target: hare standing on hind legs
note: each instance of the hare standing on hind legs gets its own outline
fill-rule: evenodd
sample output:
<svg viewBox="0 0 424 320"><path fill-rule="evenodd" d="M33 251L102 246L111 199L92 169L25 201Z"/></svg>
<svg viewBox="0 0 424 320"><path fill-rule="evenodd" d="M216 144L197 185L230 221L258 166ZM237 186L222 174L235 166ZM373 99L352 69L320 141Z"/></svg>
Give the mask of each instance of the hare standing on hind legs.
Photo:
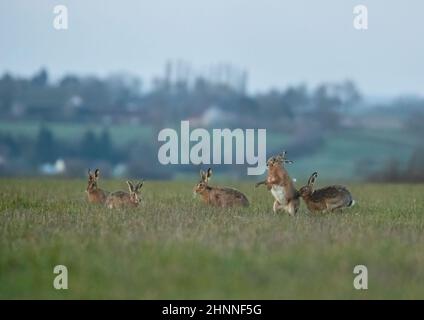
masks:
<svg viewBox="0 0 424 320"><path fill-rule="evenodd" d="M293 182L284 166L285 163L293 163L293 161L286 159L286 150L282 154L272 157L267 161L268 175L266 180L256 184L256 188L264 183L269 191L270 190L275 199L273 206L274 213L281 209L285 210L290 216L294 216L298 211L300 204L299 196L298 192L295 188Z"/></svg>
<svg viewBox="0 0 424 320"><path fill-rule="evenodd" d="M107 192L99 188L98 189L97 183L99 176L100 171L97 168L93 174L90 169L88 171L88 185L86 190L87 194L88 200L90 203L94 203L103 204L105 201L107 196Z"/></svg>
<svg viewBox="0 0 424 320"><path fill-rule="evenodd" d="M200 194L204 202L209 205L225 208L235 206L249 206L249 202L245 195L239 191L231 188L216 187L212 187L208 185L208 181L212 174L211 167L205 172L200 170L200 175L201 179L198 184L196 184L193 190L194 194Z"/></svg>
<svg viewBox="0 0 424 320"><path fill-rule="evenodd" d="M143 181L134 186L131 181L127 181L128 186L129 188L129 192L119 191L114 192L109 195L106 200L106 206L111 209L115 208L132 207L137 207L141 203L138 195L143 184Z"/></svg>
<svg viewBox="0 0 424 320"><path fill-rule="evenodd" d="M352 207L355 203L350 192L343 186L338 185L334 185L323 188L316 190L312 189L318 175L317 172L314 172L309 179L307 185L302 187L299 191L300 195L304 200L309 210L312 212L328 211L332 212L339 209L345 208Z"/></svg>

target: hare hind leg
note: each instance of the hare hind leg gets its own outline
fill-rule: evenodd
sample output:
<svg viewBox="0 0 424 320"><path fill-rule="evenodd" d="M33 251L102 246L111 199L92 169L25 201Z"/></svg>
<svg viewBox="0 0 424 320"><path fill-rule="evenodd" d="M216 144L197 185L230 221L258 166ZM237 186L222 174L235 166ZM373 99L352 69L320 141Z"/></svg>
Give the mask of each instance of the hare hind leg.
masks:
<svg viewBox="0 0 424 320"><path fill-rule="evenodd" d="M284 206L277 200L275 200L273 206L273 212L276 213L280 210L284 208Z"/></svg>
<svg viewBox="0 0 424 320"><path fill-rule="evenodd" d="M327 211L330 212L336 212L341 213L343 208L347 207L346 206L344 201L334 201L336 202L328 203L327 204Z"/></svg>
<svg viewBox="0 0 424 320"><path fill-rule="evenodd" d="M290 202L286 205L281 204L279 201L275 200L274 202L273 209L274 213L276 213L280 210L282 210L286 212L291 216L295 216L297 212L298 208L298 204L297 206L296 202Z"/></svg>
<svg viewBox="0 0 424 320"><path fill-rule="evenodd" d="M291 216L295 216L297 213L299 206L299 204L295 201L291 201L286 205L285 209L289 214Z"/></svg>

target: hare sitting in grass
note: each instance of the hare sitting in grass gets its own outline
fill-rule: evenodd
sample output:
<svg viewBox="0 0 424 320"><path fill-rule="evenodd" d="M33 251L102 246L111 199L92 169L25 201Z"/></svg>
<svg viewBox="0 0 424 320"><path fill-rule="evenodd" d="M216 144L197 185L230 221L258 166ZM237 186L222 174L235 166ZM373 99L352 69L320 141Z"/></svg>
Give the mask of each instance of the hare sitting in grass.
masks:
<svg viewBox="0 0 424 320"><path fill-rule="evenodd" d="M94 203L103 204L105 201L107 196L107 192L99 188L97 184L99 176L100 171L97 168L93 174L90 169L88 171L88 185L86 191L89 203Z"/></svg>
<svg viewBox="0 0 424 320"><path fill-rule="evenodd" d="M312 212L328 211L332 212L339 209L345 208L352 207L355 203L350 192L343 186L338 185L334 185L326 187L316 190L312 189L318 175L317 172L314 172L309 179L307 185L302 187L299 191L300 195L304 200L309 210Z"/></svg>
<svg viewBox="0 0 424 320"><path fill-rule="evenodd" d="M200 175L201 179L198 184L196 184L193 190L194 194L200 194L204 202L209 205L225 208L235 206L242 206L246 207L249 206L249 202L245 195L239 191L231 188L221 187L212 187L208 185L208 181L212 174L211 167L205 172L200 170Z"/></svg>
<svg viewBox="0 0 424 320"><path fill-rule="evenodd" d="M264 183L269 191L270 190L275 200L273 206L274 213L282 209L290 214L290 216L294 216L298 211L300 204L299 194L294 185L293 181L284 166L285 163L293 163L293 161L286 159L286 150L281 154L270 158L267 162L268 175L266 180L263 181L256 184L256 188Z"/></svg>
<svg viewBox="0 0 424 320"><path fill-rule="evenodd" d="M137 207L141 203L138 195L143 184L143 181L134 186L131 181L127 181L129 192L119 191L114 192L109 195L106 200L106 206L111 209L115 208L132 207Z"/></svg>

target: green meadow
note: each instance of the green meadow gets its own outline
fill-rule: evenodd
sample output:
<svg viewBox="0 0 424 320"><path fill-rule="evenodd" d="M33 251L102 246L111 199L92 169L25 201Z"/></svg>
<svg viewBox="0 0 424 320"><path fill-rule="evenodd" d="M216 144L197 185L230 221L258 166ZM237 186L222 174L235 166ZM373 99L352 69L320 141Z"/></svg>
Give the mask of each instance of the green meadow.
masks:
<svg viewBox="0 0 424 320"><path fill-rule="evenodd" d="M246 193L252 205L246 209L221 209L205 207L191 192L196 179L186 182L145 182L142 191L143 204L136 209L112 210L86 203L84 190L87 183L83 180L17 179L1 179L0 184L0 298L97 299L309 299L394 299L424 298L424 185L399 185L353 184L349 186L357 202L356 206L341 213L310 215L303 204L297 217L292 218L283 213L275 215L272 211L273 197L264 189L254 189L253 183L230 184ZM355 290L353 284L355 264L368 267L368 290ZM68 269L68 290L55 290L53 267L64 264ZM101 187L111 191L125 187L125 183L117 181L101 181Z"/></svg>
<svg viewBox="0 0 424 320"><path fill-rule="evenodd" d="M305 175L309 175L317 169L321 177L328 179L348 181L362 181L368 173L379 171L386 165L388 160L397 160L402 167L406 165L415 149L421 140L419 136L401 129L345 129L341 131L322 133L323 141L319 148L295 158L296 164L290 167L291 176L298 178ZM107 126L100 124L84 124L52 122L43 123L32 121L10 122L0 121L0 134L9 134L13 137L26 137L32 139L36 137L41 127L48 128L59 141L68 142L79 141L89 129L96 134L107 128L114 145L118 147L129 144L136 144L142 142L148 145L157 140L157 133L153 127L136 124L115 124ZM293 136L287 133L267 131L267 146L268 154L280 152L293 142ZM178 125L170 125L170 127L179 130ZM289 150L288 158L293 158ZM364 173L362 169L370 171Z"/></svg>

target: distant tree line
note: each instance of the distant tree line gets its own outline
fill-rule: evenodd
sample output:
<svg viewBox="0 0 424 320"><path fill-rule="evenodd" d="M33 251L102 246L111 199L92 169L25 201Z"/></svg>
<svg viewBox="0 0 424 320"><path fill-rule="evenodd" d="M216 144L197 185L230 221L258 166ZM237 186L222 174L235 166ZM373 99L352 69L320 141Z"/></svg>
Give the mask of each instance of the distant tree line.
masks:
<svg viewBox="0 0 424 320"><path fill-rule="evenodd" d="M240 75L242 84L233 84L199 76L189 80L182 78L171 79L168 73L155 79L152 90L144 92L142 88L142 82L139 78L123 74L111 76L103 79L94 77L79 77L72 75L66 75L55 82L50 81L48 72L43 69L30 78L19 78L5 73L0 79L0 110L3 120L12 119L40 120L44 121L93 122L91 121L117 122L137 121L141 123L152 123L158 126L168 123L173 123L177 120L201 117L209 108L214 107L225 113L234 115L234 124L242 127L254 124L270 127L277 127L298 117L307 118L325 128L336 128L341 111L361 102L361 95L352 81L332 84L323 84L312 90L303 85L289 87L283 90L274 89L268 92L252 95L247 94L244 89L246 80Z"/></svg>

